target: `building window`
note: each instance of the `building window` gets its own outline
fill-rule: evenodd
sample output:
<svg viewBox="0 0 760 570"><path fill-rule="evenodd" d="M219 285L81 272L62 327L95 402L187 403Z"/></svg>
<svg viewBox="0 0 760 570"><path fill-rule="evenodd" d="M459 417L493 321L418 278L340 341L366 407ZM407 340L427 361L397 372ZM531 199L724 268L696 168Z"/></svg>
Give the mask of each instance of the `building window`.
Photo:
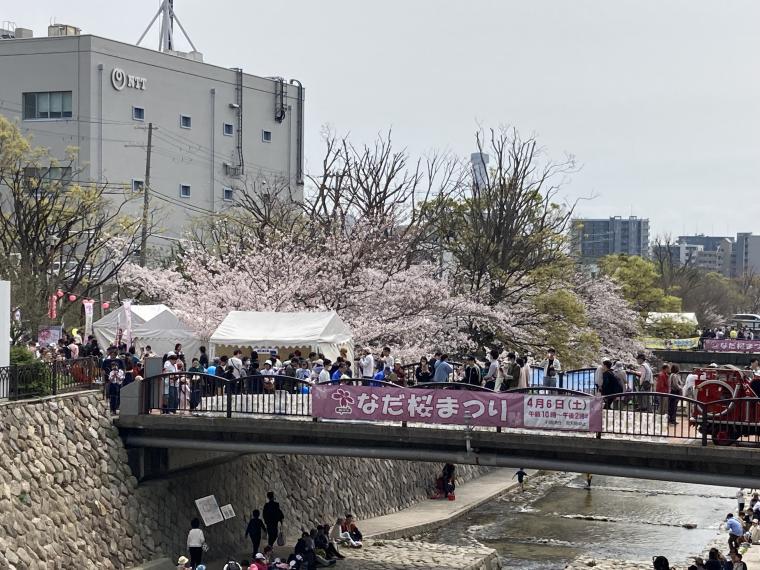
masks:
<svg viewBox="0 0 760 570"><path fill-rule="evenodd" d="M268 143L272 142L272 132L267 130L262 130L262 141Z"/></svg>
<svg viewBox="0 0 760 570"><path fill-rule="evenodd" d="M72 91L57 91L55 92L45 92L23 93L23 120L49 119L60 119L72 117Z"/></svg>
<svg viewBox="0 0 760 570"><path fill-rule="evenodd" d="M226 136L233 136L234 130L234 128L232 124L228 123L224 123L223 126L223 134Z"/></svg>
<svg viewBox="0 0 760 570"><path fill-rule="evenodd" d="M192 125L192 120L190 116L184 115L180 115L180 126L181 128L190 129Z"/></svg>
<svg viewBox="0 0 760 570"><path fill-rule="evenodd" d="M145 112L144 108L140 107L137 107L133 106L132 109L132 116L133 120L140 121L144 121L145 116Z"/></svg>
<svg viewBox="0 0 760 570"><path fill-rule="evenodd" d="M226 187L224 188L223 189L223 200L229 202L233 201L234 197L234 193L232 188Z"/></svg>
<svg viewBox="0 0 760 570"><path fill-rule="evenodd" d="M180 183L179 190L180 197L185 198L189 198L191 195L191 185L181 184Z"/></svg>
<svg viewBox="0 0 760 570"><path fill-rule="evenodd" d="M40 190L49 191L54 191L59 188L68 186L72 179L72 174L71 167L62 167L53 166L49 167L24 167L24 187L29 191L36 191Z"/></svg>
<svg viewBox="0 0 760 570"><path fill-rule="evenodd" d="M138 193L142 194L144 187L144 181L141 179L132 179L132 192L137 194Z"/></svg>

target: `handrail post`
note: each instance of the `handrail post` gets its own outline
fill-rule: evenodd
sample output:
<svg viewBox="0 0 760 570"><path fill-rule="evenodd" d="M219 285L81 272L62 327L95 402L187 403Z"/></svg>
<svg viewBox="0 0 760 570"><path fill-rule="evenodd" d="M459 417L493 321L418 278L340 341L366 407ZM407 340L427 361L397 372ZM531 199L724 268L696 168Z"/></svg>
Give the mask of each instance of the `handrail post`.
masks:
<svg viewBox="0 0 760 570"><path fill-rule="evenodd" d="M52 395L57 395L58 389L57 383L58 378L57 371L58 367L56 361L54 361L50 364L51 380L51 391Z"/></svg>
<svg viewBox="0 0 760 570"><path fill-rule="evenodd" d="M564 388L564 375L565 373L561 371L560 373L559 371L559 388Z"/></svg>
<svg viewBox="0 0 760 570"><path fill-rule="evenodd" d="M704 406L700 404L700 406L702 409L701 413L702 429L702 447L707 446L708 442L707 425L707 414Z"/></svg>
<svg viewBox="0 0 760 570"><path fill-rule="evenodd" d="M232 415L232 382L234 381L228 379L225 383L227 391L226 406L226 417L231 419Z"/></svg>

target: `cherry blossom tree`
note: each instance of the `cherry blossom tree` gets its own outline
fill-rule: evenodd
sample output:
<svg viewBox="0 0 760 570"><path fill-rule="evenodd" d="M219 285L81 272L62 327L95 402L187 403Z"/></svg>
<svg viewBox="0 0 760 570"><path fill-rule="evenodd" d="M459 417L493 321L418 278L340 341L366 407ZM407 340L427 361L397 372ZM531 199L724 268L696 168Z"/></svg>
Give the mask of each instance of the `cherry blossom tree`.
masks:
<svg viewBox="0 0 760 570"><path fill-rule="evenodd" d="M483 354L492 347L525 353L541 353L551 343L563 353L563 362L584 365L604 354L630 354L637 350L638 318L610 279L591 280L575 272L563 250L563 232L571 211L553 205L558 183L573 161L536 168L533 162L539 151L534 140L496 134L491 142L499 157L487 185L474 193L465 178L469 168L444 156L418 162L392 148L389 136L368 147L355 148L345 139L329 138L321 173L310 177L312 188L302 203L272 203L278 196L254 197L238 204L235 215L214 219L181 242L178 254L162 269L148 269L129 264L120 273L120 283L131 297L165 303L206 340L230 310L279 311L336 310L352 329L357 345L389 346L407 363L440 349L454 355ZM449 271L441 271L441 259L446 251L451 257Z"/></svg>

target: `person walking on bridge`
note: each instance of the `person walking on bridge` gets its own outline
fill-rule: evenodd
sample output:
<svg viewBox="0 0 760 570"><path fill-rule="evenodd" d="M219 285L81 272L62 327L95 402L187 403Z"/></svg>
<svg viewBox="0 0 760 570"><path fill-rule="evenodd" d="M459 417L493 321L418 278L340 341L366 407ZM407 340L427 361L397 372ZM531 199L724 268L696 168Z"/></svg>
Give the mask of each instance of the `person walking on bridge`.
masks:
<svg viewBox="0 0 760 570"><path fill-rule="evenodd" d="M280 525L284 519L284 515L281 510L279 504L275 499L274 493L270 490L267 494L267 502L263 508L263 517L266 528L268 545L272 546L277 539L280 531Z"/></svg>

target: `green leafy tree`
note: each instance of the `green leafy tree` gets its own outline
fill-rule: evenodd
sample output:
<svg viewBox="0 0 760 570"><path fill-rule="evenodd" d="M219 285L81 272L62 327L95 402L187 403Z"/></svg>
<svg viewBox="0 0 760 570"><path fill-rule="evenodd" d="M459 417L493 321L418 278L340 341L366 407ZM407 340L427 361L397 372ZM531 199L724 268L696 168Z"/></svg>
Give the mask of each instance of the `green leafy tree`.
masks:
<svg viewBox="0 0 760 570"><path fill-rule="evenodd" d="M671 295L666 295L660 284L660 277L654 263L639 256L630 256L621 254L608 256L601 259L599 265L602 273L608 276L620 285L623 296L628 300L636 311L643 315L653 311L672 312L681 312L681 299Z"/></svg>
<svg viewBox="0 0 760 570"><path fill-rule="evenodd" d="M595 359L600 349L600 339L597 333L588 327L587 316L583 301L571 291L566 289L561 289L545 294L535 298L536 309L545 317L544 324L545 336L543 340L544 347L553 346L562 356L561 360L566 368L573 368L587 365Z"/></svg>
<svg viewBox="0 0 760 570"><path fill-rule="evenodd" d="M35 336L39 325L47 322L48 299L60 287L81 296L96 296L101 286L111 282L125 262L139 249L141 227L139 219L125 214L129 202L141 197L127 193L132 189L115 189L105 185L77 182L81 173L76 168L77 160L76 149L69 149L65 158L53 157L47 149L33 147L31 140L23 136L15 124L0 115L0 278L10 280L12 287L12 306L20 308L24 327L30 336ZM62 316L78 317L79 305L70 304L63 307Z"/></svg>

